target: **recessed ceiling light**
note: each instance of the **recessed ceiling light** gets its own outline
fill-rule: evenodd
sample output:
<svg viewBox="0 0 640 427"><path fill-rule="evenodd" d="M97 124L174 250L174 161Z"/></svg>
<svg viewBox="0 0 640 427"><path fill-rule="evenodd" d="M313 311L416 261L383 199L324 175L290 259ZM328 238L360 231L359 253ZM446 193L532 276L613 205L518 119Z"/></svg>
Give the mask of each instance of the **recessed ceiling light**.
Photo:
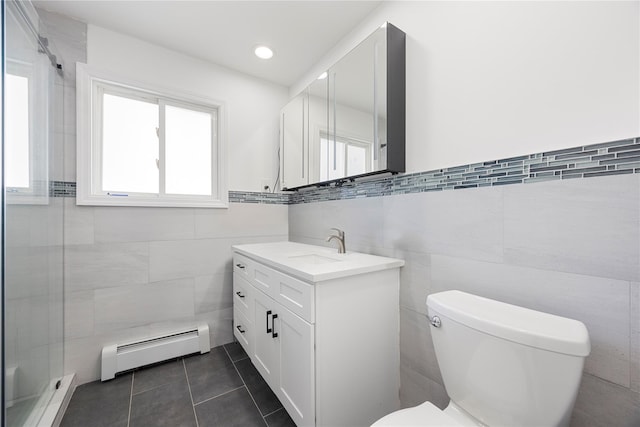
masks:
<svg viewBox="0 0 640 427"><path fill-rule="evenodd" d="M272 58L274 53L273 52L269 47L262 45L260 45L255 48L254 52L256 56L262 59L268 59Z"/></svg>
<svg viewBox="0 0 640 427"><path fill-rule="evenodd" d="M319 80L326 79L328 74L327 73L326 71L324 72L320 75L319 75L317 79Z"/></svg>

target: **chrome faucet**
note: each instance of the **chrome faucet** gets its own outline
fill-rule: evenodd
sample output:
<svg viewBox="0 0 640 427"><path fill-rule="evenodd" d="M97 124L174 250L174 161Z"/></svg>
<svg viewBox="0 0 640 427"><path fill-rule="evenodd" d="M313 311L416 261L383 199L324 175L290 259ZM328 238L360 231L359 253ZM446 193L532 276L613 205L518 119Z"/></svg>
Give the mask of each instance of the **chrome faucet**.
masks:
<svg viewBox="0 0 640 427"><path fill-rule="evenodd" d="M345 235L344 231L341 230L336 228L331 228L331 230L337 231L337 235L331 235L326 239L327 243L334 239L338 241L339 246L338 247L338 253L345 253Z"/></svg>

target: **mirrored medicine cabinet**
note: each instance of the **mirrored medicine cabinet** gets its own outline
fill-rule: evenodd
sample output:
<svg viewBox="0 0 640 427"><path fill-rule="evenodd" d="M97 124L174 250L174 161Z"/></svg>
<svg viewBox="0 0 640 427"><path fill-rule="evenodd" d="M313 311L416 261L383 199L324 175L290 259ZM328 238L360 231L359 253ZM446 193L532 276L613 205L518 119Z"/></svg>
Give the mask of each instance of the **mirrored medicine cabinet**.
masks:
<svg viewBox="0 0 640 427"><path fill-rule="evenodd" d="M399 173L405 171L405 33L389 23L385 23L320 76L282 109L280 118L281 152L280 156L281 186L282 190L295 190L311 186L340 185L349 180L380 173Z"/></svg>

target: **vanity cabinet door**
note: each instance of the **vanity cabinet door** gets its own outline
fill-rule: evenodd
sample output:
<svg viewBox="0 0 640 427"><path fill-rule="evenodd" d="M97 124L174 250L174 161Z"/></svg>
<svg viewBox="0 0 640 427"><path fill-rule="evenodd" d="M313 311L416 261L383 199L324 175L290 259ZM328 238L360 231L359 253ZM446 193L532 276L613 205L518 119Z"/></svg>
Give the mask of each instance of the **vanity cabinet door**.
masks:
<svg viewBox="0 0 640 427"><path fill-rule="evenodd" d="M277 389L279 374L279 348L278 333L274 331L274 320L278 320L277 305L272 299L257 289L254 293L254 337L253 353L251 357L254 364L265 380L270 385L273 390Z"/></svg>
<svg viewBox="0 0 640 427"><path fill-rule="evenodd" d="M315 397L314 326L296 315L274 300L260 291L254 290L254 340L252 361L265 380L276 394L297 426L315 425Z"/></svg>
<svg viewBox="0 0 640 427"><path fill-rule="evenodd" d="M314 326L299 317L288 310L283 308L278 314L276 325L279 343L280 363L280 371L278 395L283 405L297 426L308 426L315 425L315 377Z"/></svg>

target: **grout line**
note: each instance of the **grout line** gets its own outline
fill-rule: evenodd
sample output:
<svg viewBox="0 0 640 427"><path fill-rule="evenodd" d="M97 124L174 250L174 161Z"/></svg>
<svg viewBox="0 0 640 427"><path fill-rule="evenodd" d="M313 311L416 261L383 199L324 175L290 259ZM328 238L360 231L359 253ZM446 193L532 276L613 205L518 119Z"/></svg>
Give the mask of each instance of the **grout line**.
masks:
<svg viewBox="0 0 640 427"><path fill-rule="evenodd" d="M247 356L241 359L234 361L230 355L230 354L226 348L226 345L222 345L222 347L227 355L230 361L235 365L236 362L249 358L249 357L248 353Z"/></svg>
<svg viewBox="0 0 640 427"><path fill-rule="evenodd" d="M134 381L135 372L132 372L132 376L130 392L130 397L128 414L127 423L127 427L129 427L130 423L131 414L132 404L133 391Z"/></svg>
<svg viewBox="0 0 640 427"><path fill-rule="evenodd" d="M230 393L246 387L247 386L243 385L233 389L217 395L206 399L200 402L194 404L194 406L196 406L214 399Z"/></svg>
<svg viewBox="0 0 640 427"><path fill-rule="evenodd" d="M192 407L196 423L196 427L199 427L199 424L196 412L191 389L185 362L183 357L182 362L185 375L187 382L189 392L191 401L192 403Z"/></svg>
<svg viewBox="0 0 640 427"><path fill-rule="evenodd" d="M263 418L265 418L273 414L282 410L284 410L284 407L281 407L263 416Z"/></svg>
<svg viewBox="0 0 640 427"><path fill-rule="evenodd" d="M261 415L265 424L268 427L268 424L266 420L256 402L248 387L246 386L246 382L245 382L236 365L236 363L231 360L229 353L224 345L223 344L223 348L227 354L227 355L231 361L234 368L238 374L242 381L250 397L257 409L259 414ZM246 359L241 359L244 360Z"/></svg>

